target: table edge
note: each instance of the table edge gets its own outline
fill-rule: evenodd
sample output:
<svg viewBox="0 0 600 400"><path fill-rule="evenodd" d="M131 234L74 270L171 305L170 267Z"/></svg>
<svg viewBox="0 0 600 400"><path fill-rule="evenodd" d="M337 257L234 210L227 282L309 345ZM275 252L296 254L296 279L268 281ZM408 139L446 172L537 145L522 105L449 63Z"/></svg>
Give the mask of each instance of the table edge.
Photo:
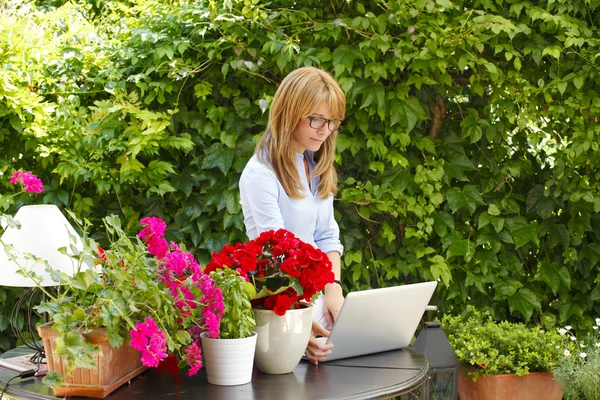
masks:
<svg viewBox="0 0 600 400"><path fill-rule="evenodd" d="M376 399L384 399L409 393L419 388L423 383L427 382L429 375L429 368L430 370L429 362L427 362L426 367L421 369L419 374L410 380L394 385L382 388L374 389L368 392L364 392L342 397L329 398L329 399L342 400L353 400ZM350 369L354 367L346 367Z"/></svg>

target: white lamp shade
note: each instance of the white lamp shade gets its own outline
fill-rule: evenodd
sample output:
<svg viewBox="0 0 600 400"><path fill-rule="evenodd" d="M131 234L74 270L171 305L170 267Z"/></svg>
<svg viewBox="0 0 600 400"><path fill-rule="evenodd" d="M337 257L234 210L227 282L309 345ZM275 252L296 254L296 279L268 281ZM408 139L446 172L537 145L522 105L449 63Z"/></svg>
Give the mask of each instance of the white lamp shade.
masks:
<svg viewBox="0 0 600 400"><path fill-rule="evenodd" d="M70 257L74 254L69 248L73 245L81 252L83 244L79 236L58 208L53 205L33 205L20 207L13 220L20 222L20 228L11 226L7 227L1 239L4 244L0 244L0 286L33 287L37 285L32 279L17 272L22 267L28 271L32 271L41 278L40 286L54 286L58 285L45 270L46 266L45 262L37 262L25 256L27 253L46 261L52 269L64 272L71 276L77 273L79 261ZM65 246L68 254L63 254L57 250ZM14 248L10 250L4 247L11 244ZM8 253L14 256L15 260L11 259Z"/></svg>

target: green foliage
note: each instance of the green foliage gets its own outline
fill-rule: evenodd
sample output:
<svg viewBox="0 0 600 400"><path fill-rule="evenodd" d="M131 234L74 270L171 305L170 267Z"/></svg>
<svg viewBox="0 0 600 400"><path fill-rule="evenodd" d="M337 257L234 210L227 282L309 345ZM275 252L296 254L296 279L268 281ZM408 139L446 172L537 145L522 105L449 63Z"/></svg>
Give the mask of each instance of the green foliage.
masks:
<svg viewBox="0 0 600 400"><path fill-rule="evenodd" d="M219 338L224 339L234 339L250 337L255 327L255 321L251 301L256 295L255 287L240 276L238 272L232 269L220 269L210 273L210 277L215 281L215 286L221 288L224 300L224 313L221 319Z"/></svg>
<svg viewBox="0 0 600 400"><path fill-rule="evenodd" d="M0 287L0 352L4 352L14 348L23 343L17 343L12 331L13 327L26 332L26 311L24 310L19 311L16 321L11 317L16 303L19 298L24 295L24 289L22 288ZM16 322L16 326L13 326L13 322ZM32 317L37 320L36 316Z"/></svg>
<svg viewBox="0 0 600 400"><path fill-rule="evenodd" d="M466 314L454 316L448 314L443 317L442 324L447 335L448 339L461 363L477 367L476 372L468 373L475 379L480 376L500 374L516 374L520 376L532 372L543 372L552 371L557 366L561 356L557 350L562 343L562 339L556 329L545 331L541 326L529 327L521 323L513 323L506 321L498 322L494 321L489 313L484 314L468 306Z"/></svg>
<svg viewBox="0 0 600 400"><path fill-rule="evenodd" d="M580 399L585 400L595 400L600 399L600 337L598 331L600 324L600 318L596 318L595 323L592 330L577 338L569 325L559 331L564 337L564 341L563 345L559 350L561 354L560 362L554 372L554 379L559 382L564 393L564 398L572 400Z"/></svg>
<svg viewBox="0 0 600 400"><path fill-rule="evenodd" d="M343 279L347 290L434 279L442 281L433 300L441 309L462 308L468 303L490 311L495 318L539 322L548 317L578 326L600 306L600 154L598 150L600 5L597 0L523 2L463 1L348 1L258 2L251 0L180 2L142 1L46 2L39 10L29 2L9 8L0 16L0 173L26 168L50 183L44 201L67 206L97 224L106 213L118 213L129 231L143 215L161 215L169 224L168 236L193 244L196 257L205 262L226 243L245 241L237 183L241 172L266 124L268 105L280 80L294 68L311 64L332 72L348 96L347 116L339 134L337 164L340 182L335 208L345 246Z"/></svg>

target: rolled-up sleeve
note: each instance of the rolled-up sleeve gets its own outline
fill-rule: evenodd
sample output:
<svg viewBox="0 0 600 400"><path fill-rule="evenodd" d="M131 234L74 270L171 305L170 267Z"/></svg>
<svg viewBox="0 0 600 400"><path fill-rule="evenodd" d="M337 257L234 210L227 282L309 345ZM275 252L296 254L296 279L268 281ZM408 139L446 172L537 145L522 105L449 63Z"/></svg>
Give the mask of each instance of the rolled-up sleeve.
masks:
<svg viewBox="0 0 600 400"><path fill-rule="evenodd" d="M317 247L326 253L334 251L338 252L341 256L343 253L343 246L339 239L339 227L334 217L333 204L333 196L329 196L329 198L321 201L323 203L319 205L319 217L314 235L314 239Z"/></svg>

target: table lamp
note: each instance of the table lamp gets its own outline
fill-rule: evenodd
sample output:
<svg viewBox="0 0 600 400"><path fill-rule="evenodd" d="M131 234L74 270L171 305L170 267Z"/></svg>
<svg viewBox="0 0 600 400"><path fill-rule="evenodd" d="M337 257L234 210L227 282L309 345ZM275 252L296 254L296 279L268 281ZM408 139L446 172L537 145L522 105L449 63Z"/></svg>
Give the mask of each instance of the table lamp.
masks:
<svg viewBox="0 0 600 400"><path fill-rule="evenodd" d="M12 313L11 320L13 331L18 340L31 349L37 352L31 360L34 364L42 362L44 357L42 345L34 339L36 334L32 319L35 303L33 299L36 295L36 286L46 287L59 285L46 270L48 266L53 270L57 270L73 276L83 264L73 257L83 249L83 244L79 236L56 205L29 205L20 208L13 219L17 227L12 224L5 226L5 230L0 239L0 286L31 288L16 303ZM26 317L25 328L30 334L31 340L25 337L22 330L18 328L18 315L22 307L26 307ZM21 268L27 270L30 276L18 272ZM36 277L37 283L31 278Z"/></svg>

